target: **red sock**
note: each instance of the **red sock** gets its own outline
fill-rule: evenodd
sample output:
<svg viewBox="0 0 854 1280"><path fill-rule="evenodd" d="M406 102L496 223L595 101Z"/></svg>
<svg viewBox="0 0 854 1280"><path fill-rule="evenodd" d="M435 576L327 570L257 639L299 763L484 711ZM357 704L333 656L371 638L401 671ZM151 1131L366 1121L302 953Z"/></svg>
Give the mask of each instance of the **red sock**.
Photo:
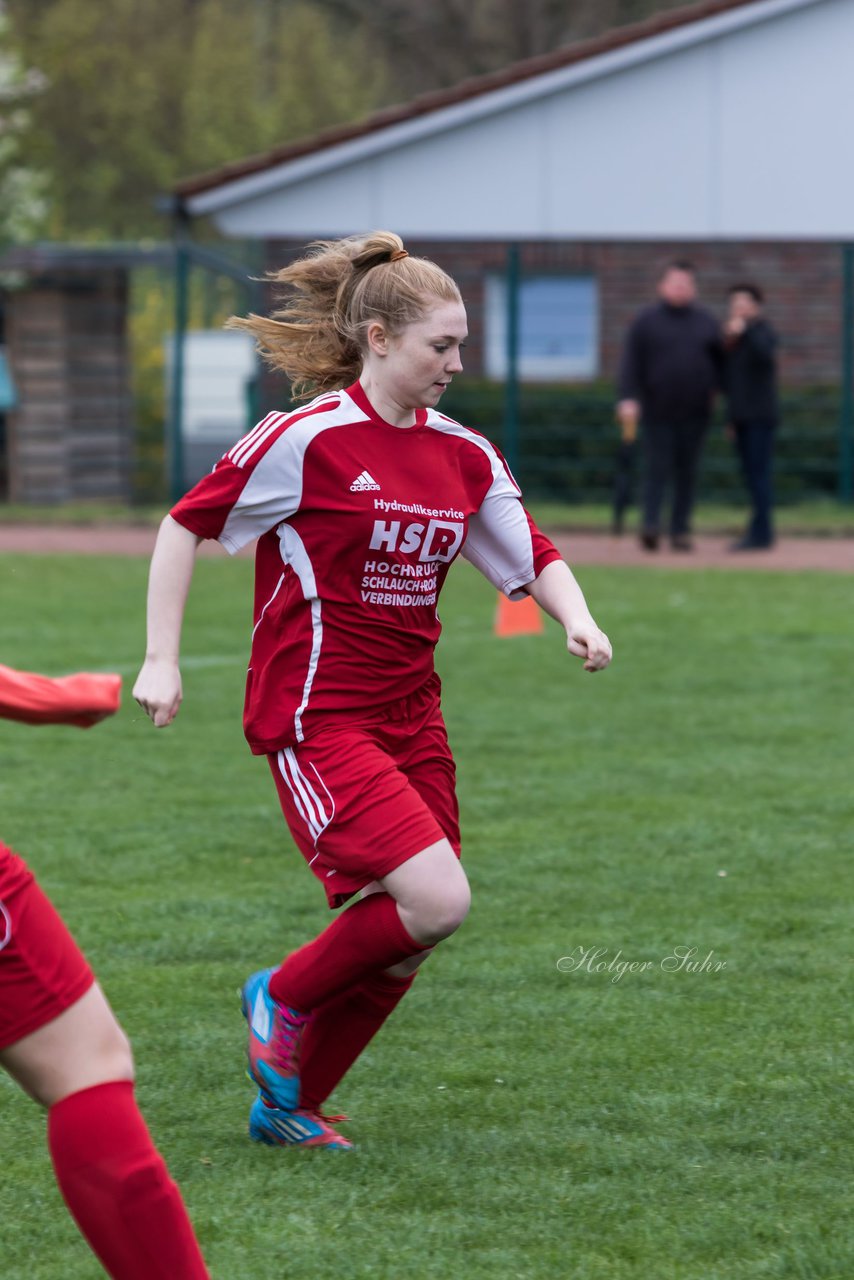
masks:
<svg viewBox="0 0 854 1280"><path fill-rule="evenodd" d="M117 1280L210 1280L181 1197L152 1141L134 1098L132 1081L117 1081L91 1087L64 1098L50 1109L48 1117L48 1143L60 1190L78 1226L109 1275Z"/></svg>
<svg viewBox="0 0 854 1280"><path fill-rule="evenodd" d="M316 1111L337 1085L412 985L415 974L400 978L381 971L368 977L357 987L341 993L321 1006L307 1026L301 1046L300 1063L300 1107Z"/></svg>
<svg viewBox="0 0 854 1280"><path fill-rule="evenodd" d="M269 989L274 999L296 1010L308 1013L340 992L352 987L372 971L385 969L428 948L415 941L402 924L395 900L388 893L375 893L355 902L316 938L288 956L270 980Z"/></svg>

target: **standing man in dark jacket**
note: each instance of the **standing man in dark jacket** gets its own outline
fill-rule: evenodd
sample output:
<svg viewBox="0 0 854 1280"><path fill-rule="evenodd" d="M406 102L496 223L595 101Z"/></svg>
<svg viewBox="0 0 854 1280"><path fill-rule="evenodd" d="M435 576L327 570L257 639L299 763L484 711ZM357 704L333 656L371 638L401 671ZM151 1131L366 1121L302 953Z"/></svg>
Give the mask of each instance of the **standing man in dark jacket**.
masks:
<svg viewBox="0 0 854 1280"><path fill-rule="evenodd" d="M617 413L624 441L631 438L640 422L644 459L643 512L640 542L648 551L658 549L661 510L667 489L672 485L670 540L674 550L691 551L691 521L702 445L709 423L715 394L720 384L721 342L718 322L710 313L696 304L697 288L692 264L679 260L668 265L658 280L658 302L642 311L633 322L626 337L620 374Z"/></svg>
<svg viewBox="0 0 854 1280"><path fill-rule="evenodd" d="M724 385L731 427L740 457L745 480L752 504L752 516L745 536L733 545L733 551L769 548L773 545L772 508L773 503L772 470L774 439L779 418L776 361L777 336L762 314L763 295L755 284L742 283L732 286L729 295L729 309L724 325Z"/></svg>

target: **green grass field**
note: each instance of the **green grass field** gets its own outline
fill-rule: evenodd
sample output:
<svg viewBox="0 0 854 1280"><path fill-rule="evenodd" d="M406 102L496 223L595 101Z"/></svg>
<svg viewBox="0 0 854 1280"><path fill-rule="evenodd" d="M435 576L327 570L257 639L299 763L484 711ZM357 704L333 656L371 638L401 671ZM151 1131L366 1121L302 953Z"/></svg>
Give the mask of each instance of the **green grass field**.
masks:
<svg viewBox="0 0 854 1280"><path fill-rule="evenodd" d="M5 524L103 526L114 524L156 526L163 517L163 505L124 505L94 500L47 506L27 504L0 503L0 528ZM815 498L779 506L775 511L775 527L780 536L854 537L854 505L829 499ZM564 503L534 499L528 505L542 527L609 532L614 514L610 503ZM696 509L694 523L697 533L737 536L743 531L747 518L746 503L724 504L700 500ZM639 518L637 506L632 506L626 516L626 529L635 529Z"/></svg>
<svg viewBox="0 0 854 1280"><path fill-rule="evenodd" d="M249 627L251 564L202 560L189 606L185 645L185 707L172 730L155 732L128 694L142 649L145 564L137 560L0 557L0 661L59 673L78 667L121 669L128 681L121 715L89 732L0 724L0 833L29 859L87 951L136 1049L141 1105L189 1204L216 1280L405 1280L851 1280L851 1046L852 578L834 575L588 570L579 576L616 649L612 670L592 677L563 652L559 633L497 641L490 632L495 593L467 567L455 570L443 601L445 710L459 763L465 851L475 902L466 926L431 959L406 1002L333 1099L349 1115L356 1153L291 1152L255 1147L244 1134L252 1091L243 1074L244 1029L236 995L244 976L308 938L328 920L320 889L288 841L265 764L249 756L241 735L242 670ZM100 1273L63 1211L44 1148L44 1116L0 1077L0 1229L3 1280L94 1280ZM696 948L696 971L666 963L678 947Z"/></svg>

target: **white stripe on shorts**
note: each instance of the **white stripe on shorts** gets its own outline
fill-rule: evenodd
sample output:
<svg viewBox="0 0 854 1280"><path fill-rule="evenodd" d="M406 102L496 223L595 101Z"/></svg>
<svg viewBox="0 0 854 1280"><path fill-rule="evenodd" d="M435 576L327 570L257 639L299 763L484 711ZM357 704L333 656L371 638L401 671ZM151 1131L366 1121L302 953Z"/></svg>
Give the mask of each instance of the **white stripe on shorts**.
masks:
<svg viewBox="0 0 854 1280"><path fill-rule="evenodd" d="M1 899L0 901L0 950L6 947L10 941L12 936L12 928L11 919Z"/></svg>
<svg viewBox="0 0 854 1280"><path fill-rule="evenodd" d="M296 807L307 827L315 845L333 818L335 809L334 803L328 790L314 766L311 767L329 799L331 808L329 814L313 784L301 769L293 749L289 747L278 753L277 758L280 772L290 791Z"/></svg>

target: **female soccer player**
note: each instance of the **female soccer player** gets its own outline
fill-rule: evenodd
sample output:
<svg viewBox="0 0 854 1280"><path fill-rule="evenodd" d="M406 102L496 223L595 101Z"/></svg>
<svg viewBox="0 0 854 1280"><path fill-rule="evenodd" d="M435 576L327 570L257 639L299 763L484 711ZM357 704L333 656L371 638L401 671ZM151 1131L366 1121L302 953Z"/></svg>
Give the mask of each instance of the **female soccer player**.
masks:
<svg viewBox="0 0 854 1280"><path fill-rule="evenodd" d="M134 1072L130 1046L79 948L24 861L0 842L0 1063L35 1100L48 1109L47 1139L59 1187L78 1226L109 1275L116 1280L204 1280L209 1276L178 1190L152 1141L133 1095ZM32 723L91 725L118 709L120 676L82 673L57 680L0 666L0 716Z"/></svg>
<svg viewBox="0 0 854 1280"><path fill-rule="evenodd" d="M436 603L451 562L461 554L511 597L527 592L566 628L568 649L592 672L607 666L612 653L567 565L523 509L518 488L498 452L485 438L435 411L460 364L468 327L456 283L432 262L409 256L396 234L378 233L317 244L274 278L291 291L273 317L232 321L252 333L270 363L290 377L295 397L314 396L305 407L268 415L164 519L153 555L149 585L147 653L133 694L159 728L173 721L182 698L178 656L183 609L199 540L216 537L232 554L257 537L255 617L243 723L252 752L267 755L290 832L335 907L360 894L318 937L245 983L242 1004L249 1026L249 1068L260 1090L249 1117L251 1137L275 1145L349 1147L318 1108L410 987L416 969L435 945L455 931L469 911L469 886L462 870L453 759L448 747L432 654L440 632Z"/></svg>

